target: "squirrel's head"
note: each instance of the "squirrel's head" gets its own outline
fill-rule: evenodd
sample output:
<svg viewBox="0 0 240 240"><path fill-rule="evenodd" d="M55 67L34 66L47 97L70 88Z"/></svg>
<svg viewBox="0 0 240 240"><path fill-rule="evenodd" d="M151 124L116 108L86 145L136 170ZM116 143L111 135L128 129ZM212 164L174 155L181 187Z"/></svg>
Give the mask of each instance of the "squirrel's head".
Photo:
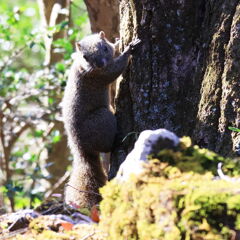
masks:
<svg viewBox="0 0 240 240"><path fill-rule="evenodd" d="M84 62L85 60L85 65L94 69L97 68L103 68L107 66L108 64L112 62L114 54L114 44L111 43L106 39L105 34L102 30L100 33L91 35L86 37L80 41L76 43L76 47L77 51L80 55L79 58L80 56Z"/></svg>

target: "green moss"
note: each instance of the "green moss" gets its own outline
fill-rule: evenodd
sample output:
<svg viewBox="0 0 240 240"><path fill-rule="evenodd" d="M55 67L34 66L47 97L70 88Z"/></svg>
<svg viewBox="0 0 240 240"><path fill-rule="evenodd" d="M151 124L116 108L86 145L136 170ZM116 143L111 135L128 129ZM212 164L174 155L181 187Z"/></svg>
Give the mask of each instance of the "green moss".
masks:
<svg viewBox="0 0 240 240"><path fill-rule="evenodd" d="M217 165L219 162L223 163L223 170L225 174L232 176L240 175L240 160L238 159L225 158L207 149L201 148L197 146L192 146L191 139L188 137L184 137L180 139L180 145L177 151L169 150L163 150L159 152L156 156L150 156L150 158L158 158L161 162L165 162L172 166L175 166L184 172L189 171L193 171L202 174L207 171L211 171L215 176L217 173Z"/></svg>
<svg viewBox="0 0 240 240"><path fill-rule="evenodd" d="M144 173L138 176L132 176L126 183L120 184L114 180L108 183L101 191L103 198L100 206L102 215L101 217L100 228L109 233L109 239L138 239L142 240L159 239L171 239L175 240L180 239L231 239L235 231L239 229L240 225L240 198L237 194L239 190L239 183L236 181L224 181L213 176L216 172L217 164L220 161L224 163L226 173L234 175L238 173L235 169L234 161L221 157L210 151L191 145L190 139L183 137L181 145L177 152L166 150L162 151L144 166L145 170Z"/></svg>
<svg viewBox="0 0 240 240"><path fill-rule="evenodd" d="M73 236L73 234L70 235L69 233L60 233L49 230L45 230L41 233L37 234L29 234L27 237L28 240L57 240L55 239L63 240L67 240L71 238L73 239L77 239ZM20 235L15 239L19 240L23 240L26 239L26 236L22 236Z"/></svg>

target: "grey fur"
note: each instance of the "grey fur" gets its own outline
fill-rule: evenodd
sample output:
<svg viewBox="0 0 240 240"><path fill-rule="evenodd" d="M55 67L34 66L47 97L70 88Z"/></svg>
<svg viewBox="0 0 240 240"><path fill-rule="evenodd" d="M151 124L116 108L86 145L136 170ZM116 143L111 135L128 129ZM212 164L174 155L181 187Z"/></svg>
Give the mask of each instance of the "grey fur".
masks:
<svg viewBox="0 0 240 240"><path fill-rule="evenodd" d="M63 100L63 119L68 138L69 145L74 158L73 169L70 178L69 185L66 189L65 194L65 202L76 204L79 206L90 206L99 202L100 196L91 192L98 193L98 189L104 185L106 181L106 177L103 171L100 160L99 153L111 151L117 129L115 117L109 108L108 86L112 82L123 72L127 65L130 54L133 44L129 47L118 57L114 59L114 45L106 40L103 31L98 34L92 35L85 38L77 44L77 56L71 68Z"/></svg>

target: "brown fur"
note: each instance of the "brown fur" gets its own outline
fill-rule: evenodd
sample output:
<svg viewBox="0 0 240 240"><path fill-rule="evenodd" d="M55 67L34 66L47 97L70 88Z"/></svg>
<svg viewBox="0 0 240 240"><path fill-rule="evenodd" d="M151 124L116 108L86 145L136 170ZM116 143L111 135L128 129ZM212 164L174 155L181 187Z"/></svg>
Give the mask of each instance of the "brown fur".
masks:
<svg viewBox="0 0 240 240"><path fill-rule="evenodd" d="M98 34L92 35L85 38L76 44L77 50L77 56L71 68L63 100L63 118L68 137L69 145L74 158L73 169L70 177L69 186L67 186L65 193L65 202L72 203L82 206L90 206L99 202L100 196L93 193L98 193L98 189L103 186L106 181L106 177L103 171L100 160L99 153L111 151L116 132L116 120L109 108L108 89L109 84L115 80L123 71L127 65L131 49L129 46L119 57L114 58L114 45L107 41L103 32Z"/></svg>

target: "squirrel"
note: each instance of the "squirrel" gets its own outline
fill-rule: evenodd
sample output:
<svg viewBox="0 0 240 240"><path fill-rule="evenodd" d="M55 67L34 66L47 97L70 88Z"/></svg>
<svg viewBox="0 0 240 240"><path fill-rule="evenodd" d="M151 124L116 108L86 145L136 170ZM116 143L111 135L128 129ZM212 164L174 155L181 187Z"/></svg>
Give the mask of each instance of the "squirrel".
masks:
<svg viewBox="0 0 240 240"><path fill-rule="evenodd" d="M62 109L64 125L67 133L69 146L73 156L73 166L69 182L66 186L65 193L65 202L68 204L74 204L81 207L91 206L97 203L102 199L97 190L104 185L107 179L102 167L100 159L100 152L110 152L114 141L117 130L116 119L109 106L109 84L113 82L124 70L127 66L129 57L140 43L139 39L132 41L118 57L114 57L115 51L115 45L107 40L103 31L99 33L95 34L86 37L76 43L76 56L71 68L62 103Z"/></svg>

